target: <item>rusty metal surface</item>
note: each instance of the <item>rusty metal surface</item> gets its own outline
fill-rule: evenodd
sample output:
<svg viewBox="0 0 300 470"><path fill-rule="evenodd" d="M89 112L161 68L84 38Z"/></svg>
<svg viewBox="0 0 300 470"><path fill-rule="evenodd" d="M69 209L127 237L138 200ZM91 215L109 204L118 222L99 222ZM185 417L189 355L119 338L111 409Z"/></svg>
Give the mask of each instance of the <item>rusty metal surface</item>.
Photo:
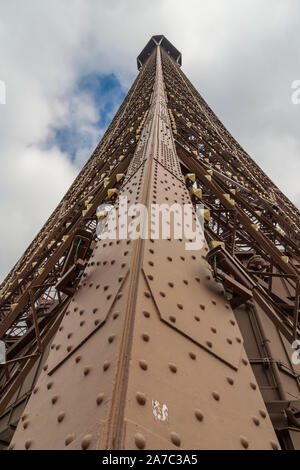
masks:
<svg viewBox="0 0 300 470"><path fill-rule="evenodd" d="M299 367L291 362L291 342L299 337L299 212L280 192L225 129L180 69L181 56L168 53L168 41L157 35L138 63L141 71L103 139L55 212L2 285L0 303L0 332L8 347L8 364L0 372L0 432L7 433L8 411L15 424L23 414L10 445L12 449L269 449L297 447L297 409L299 398ZM171 235L165 240L156 237L149 218L150 239L124 239L96 240L97 205L109 202L107 190L116 188L118 196L114 202L118 215L122 210L122 196L127 196L129 205L140 202L152 211L152 204L165 204L170 215L172 204L202 203L205 211L203 246L198 250L186 251L187 233L176 239ZM78 241L86 235L95 241L83 250ZM172 234L176 221L176 209L168 224ZM193 173L193 184L188 184L187 175ZM42 352L50 341L49 355ZM39 359L39 371L33 368Z"/></svg>

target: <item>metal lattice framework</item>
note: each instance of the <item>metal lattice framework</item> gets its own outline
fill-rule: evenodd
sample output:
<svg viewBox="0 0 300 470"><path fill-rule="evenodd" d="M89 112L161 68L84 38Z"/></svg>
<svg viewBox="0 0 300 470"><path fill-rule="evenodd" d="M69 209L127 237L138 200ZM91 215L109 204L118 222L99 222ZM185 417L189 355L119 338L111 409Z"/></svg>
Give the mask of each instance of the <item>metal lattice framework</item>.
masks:
<svg viewBox="0 0 300 470"><path fill-rule="evenodd" d="M288 357L288 345L299 338L300 254L299 247L300 229L299 212L232 137L180 69L181 55L164 36L153 36L138 58L139 74L99 144L65 196L32 243L2 284L0 291L0 338L6 345L8 361L0 366L0 415L6 423L0 430L4 447L9 443L21 415L21 420L11 447L42 448L50 445L54 448L168 448L176 447L223 448L279 448L273 427L283 447L298 447L293 434L298 428L299 372ZM144 326L140 327L139 312L143 312L143 319L155 316L160 319L153 330L173 352L189 347L190 362L201 356L202 368L196 375L186 366L191 376L173 384L187 399L198 381L203 384L202 370L213 368L232 385L237 382L239 387L220 410L211 411L211 404L203 403L201 409L195 408L196 421L201 422L207 409L226 423L211 438L202 436L203 442L194 441L198 433L187 421L180 434L170 428L166 433L157 427L157 417L154 425L134 409L129 396L139 378L131 363L142 348L135 343L140 334L145 344L153 337ZM96 239L97 207L104 202L113 202L119 211L119 195L124 195L149 207L151 203L202 203L204 207L205 245L200 253L185 254L180 241L132 240L103 243ZM98 409L106 395L110 398L94 423L92 412L78 418L62 435L51 421L52 408L62 395L52 395L52 405L40 397L41 389L51 390L53 383L60 384L73 407L56 416L59 423L75 411L77 388L87 401L92 400L99 386L93 383L88 390L70 375L74 357L77 364L85 354L92 358L96 349L95 336L105 357L106 335L116 348L114 359L104 360L103 373L114 364L113 377L103 376L101 387L107 391L97 395ZM44 415L49 412L48 442L38 417L29 423L28 415L36 415L37 410ZM248 417L243 409L243 399L261 415ZM143 407L146 402L146 394L136 391L136 402ZM159 361L160 343L152 346L152 359ZM152 403L156 403L154 387L146 380ZM236 413L229 438L225 437L231 424L225 420ZM270 346L264 332L267 324L274 343ZM177 424L184 422L183 415L176 411L173 418ZM148 361L139 359L140 369L147 371ZM174 376L177 372L177 365L170 360L169 367ZM220 401L219 391L211 390L215 403ZM88 377L92 366L87 363L82 373ZM259 386L264 402L260 395L252 399L252 393ZM119 317L124 312L118 327L109 324ZM97 423L101 423L100 439L95 437ZM260 427L260 420L266 420L268 412L272 420ZM28 426L33 429L30 439L24 435ZM253 337L259 346L256 352L252 352ZM252 322L253 328L245 327L245 318ZM162 385L162 392L171 393L167 385ZM184 319L173 312L184 310ZM218 329L225 336L215 340ZM201 328L197 333L194 323L200 322ZM245 383L250 383L252 391L246 391ZM214 387L223 387L216 378ZM164 381L162 373L155 378Z"/></svg>

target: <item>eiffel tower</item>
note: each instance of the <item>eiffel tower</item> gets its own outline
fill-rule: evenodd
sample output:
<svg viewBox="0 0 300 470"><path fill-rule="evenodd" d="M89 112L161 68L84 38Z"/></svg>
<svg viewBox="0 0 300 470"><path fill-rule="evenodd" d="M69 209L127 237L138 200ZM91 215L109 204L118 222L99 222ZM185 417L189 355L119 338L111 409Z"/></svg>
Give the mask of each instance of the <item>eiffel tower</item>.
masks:
<svg viewBox="0 0 300 470"><path fill-rule="evenodd" d="M0 292L0 338L5 357L0 365L0 446L4 449L172 449L300 449L300 409L298 341L299 337L299 212L233 138L181 70L182 55L162 34L151 38L137 59L138 75L102 139L57 208L1 285ZM106 240L98 236L97 227L109 220L108 204L119 215L124 197L130 204L138 203L150 209L153 204L203 206L204 237L201 249L186 250L187 237L143 238L126 237ZM170 218L170 228L174 228L175 218Z"/></svg>

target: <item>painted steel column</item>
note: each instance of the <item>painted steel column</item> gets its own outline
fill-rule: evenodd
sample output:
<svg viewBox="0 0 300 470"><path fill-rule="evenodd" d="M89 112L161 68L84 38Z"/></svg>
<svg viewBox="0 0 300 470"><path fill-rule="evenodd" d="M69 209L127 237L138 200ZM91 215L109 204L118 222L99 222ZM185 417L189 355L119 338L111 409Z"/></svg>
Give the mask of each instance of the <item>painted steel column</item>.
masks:
<svg viewBox="0 0 300 470"><path fill-rule="evenodd" d="M190 237L185 234L179 240L171 235L177 218L168 220L171 231L169 239L156 239L150 222L150 239L105 240L98 242L79 288L52 344L49 357L13 439L12 448L20 449L277 449L279 445L243 346L243 341L232 310L221 287L214 280L209 266L205 259L208 250L205 240L200 250L186 251L186 243ZM150 210L151 204L165 204L170 214L173 203L182 206L191 202L183 178L176 152L165 94L159 45L156 50L156 76L152 103L137 147L119 196L128 196L129 204L142 203ZM119 215L123 204L120 198L118 205Z"/></svg>

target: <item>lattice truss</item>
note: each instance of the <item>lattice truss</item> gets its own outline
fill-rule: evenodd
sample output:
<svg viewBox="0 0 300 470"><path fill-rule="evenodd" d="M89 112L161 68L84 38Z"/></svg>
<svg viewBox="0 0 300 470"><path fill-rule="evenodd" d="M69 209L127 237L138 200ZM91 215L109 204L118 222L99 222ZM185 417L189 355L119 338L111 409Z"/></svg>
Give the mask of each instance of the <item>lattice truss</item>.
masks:
<svg viewBox="0 0 300 470"><path fill-rule="evenodd" d="M249 286L255 286L255 297L269 316L290 341L298 337L299 289L299 253L300 225L299 212L237 143L214 114L171 57L162 49L163 69L169 110L178 154L181 160L183 173L187 175L192 172L196 177L193 187L194 201L205 205L205 234L212 247L221 246L233 257L232 261L243 267L244 275L248 277ZM278 295L278 283L280 283L284 295Z"/></svg>
<svg viewBox="0 0 300 470"><path fill-rule="evenodd" d="M0 339L5 343L7 351L7 364L0 366L0 396L2 400L2 409L53 336L81 277L93 249L93 241L96 237L97 215L97 207L101 204L113 200L114 190L121 186L123 178L132 157L151 103L155 74L155 56L153 55L136 79L96 149L58 206L39 233L1 285L0 292Z"/></svg>
<svg viewBox="0 0 300 470"><path fill-rule="evenodd" d="M182 171L193 202L204 204L205 236L211 247L208 257L215 277L225 284L234 307L250 296L254 298L290 342L299 337L298 322L300 286L299 277L299 243L300 233L299 212L253 161L227 131L186 77L175 60L162 49L162 63L166 94L173 133ZM0 369L0 412L9 401L17 387L50 341L56 331L93 250L97 221L96 208L102 203L114 197L114 190L120 188L126 179L126 173L150 107L155 77L155 65L156 51L147 60L108 129L87 163L48 221L2 284L0 292L0 338L7 344L7 364Z"/></svg>

